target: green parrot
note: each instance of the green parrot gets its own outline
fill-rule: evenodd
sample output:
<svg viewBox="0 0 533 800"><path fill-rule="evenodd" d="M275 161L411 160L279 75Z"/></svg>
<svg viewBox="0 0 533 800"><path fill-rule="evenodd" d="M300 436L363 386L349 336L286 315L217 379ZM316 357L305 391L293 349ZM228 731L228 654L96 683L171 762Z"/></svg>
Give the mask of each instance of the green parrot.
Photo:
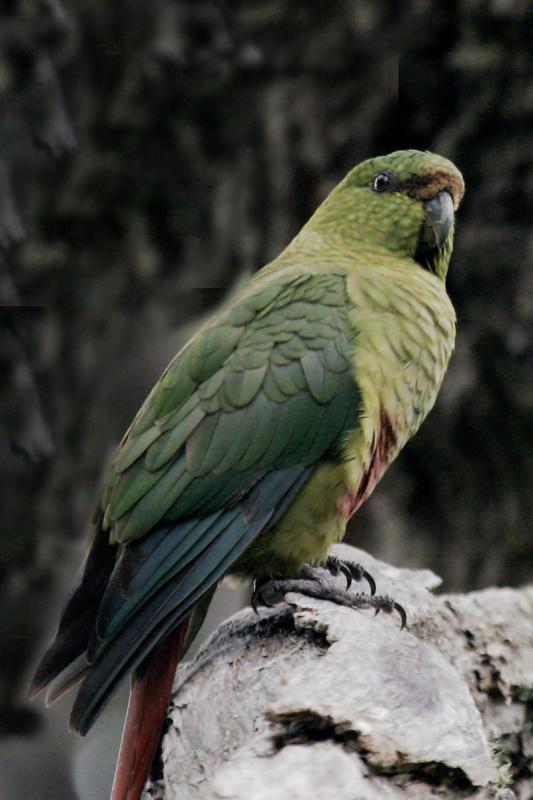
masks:
<svg viewBox="0 0 533 800"><path fill-rule="evenodd" d="M404 623L403 610L389 598L373 595L373 582L362 567L327 557L330 546L343 538L347 522L433 407L454 346L455 314L444 285L453 245L454 214L465 190L461 174L450 161L428 152L409 150L363 161L338 184L285 250L251 279L229 306L208 322L177 354L145 401L119 445L107 476L94 523L94 536L79 584L64 610L55 639L41 661L32 685L33 694L48 686L48 703L81 680L72 712L71 728L85 735L120 678L133 671L132 690L112 796L113 800L139 799L158 745L176 666L198 629L218 582L227 574L255 580L254 605L278 602L289 588L354 606L399 611ZM316 568L322 566L353 579L368 578L371 595L335 589Z"/></svg>

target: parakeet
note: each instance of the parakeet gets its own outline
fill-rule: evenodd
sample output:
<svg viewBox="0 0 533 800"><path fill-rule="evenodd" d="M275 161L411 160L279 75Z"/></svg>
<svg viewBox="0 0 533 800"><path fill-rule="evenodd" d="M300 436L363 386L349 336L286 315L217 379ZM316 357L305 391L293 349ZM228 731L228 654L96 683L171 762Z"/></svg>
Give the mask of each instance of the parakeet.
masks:
<svg viewBox="0 0 533 800"><path fill-rule="evenodd" d="M343 538L348 520L371 493L379 479L434 405L455 341L455 313L444 287L454 235L454 214L465 190L461 174L450 161L428 152L406 150L361 162L337 185L284 251L252 278L229 305L206 324L177 354L145 401L117 449L108 473L94 523L94 535L80 582L64 610L55 639L41 661L32 686L35 693L48 686L48 703L81 681L72 712L71 728L85 735L121 677L133 671L132 690L112 799L138 800L159 742L176 665L199 628L218 582L228 573L255 581L254 603L277 601L291 587L343 602L340 592L326 588L313 569L323 564L333 572L373 581L359 565L346 565L328 557L329 547ZM358 594L351 604L386 608L388 599Z"/></svg>

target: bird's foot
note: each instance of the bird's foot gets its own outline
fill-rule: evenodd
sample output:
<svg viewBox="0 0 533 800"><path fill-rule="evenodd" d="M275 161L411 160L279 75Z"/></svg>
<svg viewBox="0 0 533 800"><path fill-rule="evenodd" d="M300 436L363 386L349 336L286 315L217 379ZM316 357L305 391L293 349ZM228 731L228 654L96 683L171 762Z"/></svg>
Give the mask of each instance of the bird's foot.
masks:
<svg viewBox="0 0 533 800"><path fill-rule="evenodd" d="M368 583L371 595L375 595L376 589L376 584L372 576L361 564L340 559L337 556L329 555L321 567L329 572L334 577L341 573L345 576L347 584L346 589L349 589L353 580L358 581L365 579Z"/></svg>
<svg viewBox="0 0 533 800"><path fill-rule="evenodd" d="M346 607L355 608L374 608L376 616L380 611L387 613L397 612L400 617L402 630L405 627L407 620L405 611L402 606L387 595L370 595L363 593L352 593L346 590L338 590L332 587L320 578L312 577L309 572L312 568L304 568L302 577L294 579L276 578L268 578L261 581L256 581L252 598L252 606L256 612L259 606L263 605L270 607L285 601L285 595L290 592L294 592L318 599L327 600Z"/></svg>

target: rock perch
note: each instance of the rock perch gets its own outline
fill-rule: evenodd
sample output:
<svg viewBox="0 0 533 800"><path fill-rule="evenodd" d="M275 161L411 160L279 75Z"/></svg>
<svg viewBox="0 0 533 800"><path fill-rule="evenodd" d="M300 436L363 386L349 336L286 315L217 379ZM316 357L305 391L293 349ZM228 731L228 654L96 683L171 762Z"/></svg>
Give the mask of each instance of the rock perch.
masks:
<svg viewBox="0 0 533 800"><path fill-rule="evenodd" d="M390 593L408 612L408 628L401 632L398 617L353 610L294 594L287 597L291 604L261 611L258 617L248 608L221 626L192 661L178 669L157 778L145 791L144 800L302 800L320 796L321 800L379 800L389 798L475 798L479 800L524 800L533 796L533 739L530 704L533 686L533 589L490 589L464 595L433 595L441 580L428 570L413 571L391 567L356 549L340 544L334 554L363 564L377 581L378 591Z"/></svg>

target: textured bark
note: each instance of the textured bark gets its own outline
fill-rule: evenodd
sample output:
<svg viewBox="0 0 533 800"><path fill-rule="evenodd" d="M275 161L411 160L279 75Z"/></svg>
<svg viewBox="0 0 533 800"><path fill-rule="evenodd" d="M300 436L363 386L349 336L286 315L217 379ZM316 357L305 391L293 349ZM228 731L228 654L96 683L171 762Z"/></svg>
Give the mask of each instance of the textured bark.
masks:
<svg viewBox="0 0 533 800"><path fill-rule="evenodd" d="M429 592L441 582L432 572L401 570L375 560L363 552L341 545L336 554L360 562L375 576L379 591L390 593L408 612L408 629L401 631L398 616L373 616L371 611L357 611L297 595L288 595L290 606L261 612L259 618L247 609L221 626L191 663L179 669L162 752L162 776L145 791L145 800L306 800L310 797L375 800L390 798L508 800L533 796L533 756L531 723L533 680L533 589L489 589L468 594L435 595Z"/></svg>

